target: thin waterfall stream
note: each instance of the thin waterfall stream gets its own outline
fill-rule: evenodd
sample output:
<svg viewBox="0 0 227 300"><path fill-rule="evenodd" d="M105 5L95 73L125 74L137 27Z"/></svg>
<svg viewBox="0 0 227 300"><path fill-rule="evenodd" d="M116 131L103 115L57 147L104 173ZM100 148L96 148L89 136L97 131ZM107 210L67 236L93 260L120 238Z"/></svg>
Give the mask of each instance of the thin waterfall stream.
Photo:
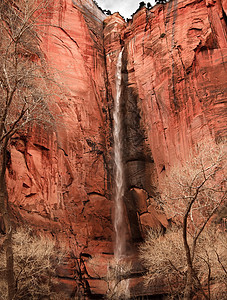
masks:
<svg viewBox="0 0 227 300"><path fill-rule="evenodd" d="M113 135L114 141L114 158L115 170L114 174L115 178L115 213L114 218L115 240L114 256L115 264L115 280L116 280L114 288L116 290L115 295L118 297L115 299L127 299L130 297L129 284L129 279L124 279L119 282L119 277L124 276L129 272L129 268L128 264L124 260L126 257L126 225L124 211L124 203L123 201L125 184L124 179L123 151L122 121L121 106L121 92L122 70L122 56L124 48L120 52L118 58L116 66L116 97L114 103L114 113L113 111L114 127Z"/></svg>
<svg viewBox="0 0 227 300"><path fill-rule="evenodd" d="M116 97L115 99L113 116L114 120L114 130L113 134L114 142L114 148L115 178L115 215L114 219L115 239L115 245L114 254L116 261L120 260L125 253L126 247L126 236L124 222L124 208L123 204L124 188L124 179L123 156L122 125L120 103L121 97L121 83L122 75L121 77L122 62L122 58L123 48L118 57L116 68Z"/></svg>

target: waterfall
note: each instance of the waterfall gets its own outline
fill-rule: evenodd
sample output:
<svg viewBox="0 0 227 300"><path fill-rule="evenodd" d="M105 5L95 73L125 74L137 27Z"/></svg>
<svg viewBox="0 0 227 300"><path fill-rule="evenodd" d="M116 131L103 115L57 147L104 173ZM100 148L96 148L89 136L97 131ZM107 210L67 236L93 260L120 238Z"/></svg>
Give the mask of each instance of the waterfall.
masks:
<svg viewBox="0 0 227 300"><path fill-rule="evenodd" d="M116 296L112 299L127 299L130 297L129 284L129 279L121 280L119 283L119 278L126 275L130 269L129 264L123 259L126 258L126 226L124 212L124 205L123 201L124 193L124 177L123 154L122 124L121 107L121 83L122 75L121 71L122 67L122 58L123 48L118 57L116 68L116 96L114 104L114 113L113 111L114 127L113 135L114 141L114 154L115 174L114 172L115 180L115 213L114 220L115 238L114 261L115 259L113 270L114 274L113 287L113 294Z"/></svg>
<svg viewBox="0 0 227 300"><path fill-rule="evenodd" d="M114 219L115 239L115 245L114 254L116 261L119 261L125 253L126 247L126 235L124 223L124 207L123 203L124 189L124 174L123 163L122 126L120 106L121 90L121 80L122 58L123 48L118 57L116 68L116 96L114 104L114 110L113 114L114 122L114 129L113 133L114 143L114 148L115 178L115 215Z"/></svg>

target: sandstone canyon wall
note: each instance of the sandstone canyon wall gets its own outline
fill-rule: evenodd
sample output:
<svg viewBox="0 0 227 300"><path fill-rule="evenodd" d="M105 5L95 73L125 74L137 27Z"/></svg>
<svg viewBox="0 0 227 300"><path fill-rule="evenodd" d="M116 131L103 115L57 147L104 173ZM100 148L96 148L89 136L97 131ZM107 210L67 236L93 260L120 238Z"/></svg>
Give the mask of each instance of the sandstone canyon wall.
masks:
<svg viewBox="0 0 227 300"><path fill-rule="evenodd" d="M109 162L111 153L107 152L110 141L109 137L111 133L106 92L106 81L102 33L104 15L95 5L92 1L73 1L54 1L48 12L46 22L47 24L42 32L42 48L51 73L59 86L56 90L62 92L57 96L53 90L53 102L48 104L55 116L55 130L45 130L39 127L30 129L27 135L18 135L13 138L10 149L11 156L8 168L8 190L15 214L19 221L46 232L69 250L72 257L80 258L81 253L97 254L112 253L112 223L111 216L112 204L110 196L110 170ZM73 281L74 276L78 276L76 267L61 272L60 276L72 280L72 290L77 283Z"/></svg>
<svg viewBox="0 0 227 300"><path fill-rule="evenodd" d="M174 164L185 160L190 150L200 141L218 142L225 136L226 124L226 109L225 105L227 84L226 76L227 42L227 1L173 0L164 5L157 5L150 10L143 8L136 13L128 23L117 13L107 17L101 12L91 0L58 0L50 9L41 45L50 69L54 73L55 80L59 83L62 95L53 97L53 103L49 104L56 116L55 130L50 132L38 127L31 129L28 134L15 136L10 145L10 161L8 165L8 189L15 216L21 222L27 223L51 235L70 250L73 256L85 259L91 256L97 261L93 266L87 263L83 276L87 278L88 288L92 294L103 294L106 288L104 281L96 280L105 273L106 264L113 254L113 230L112 221L113 209L112 148L112 113L115 90L115 77L117 57L123 46L122 88L122 105L124 140L124 159L127 182L125 200L129 229L129 248L142 240L146 227L165 227L169 224L162 211L158 208L155 200L159 197L159 186ZM73 283L70 293L77 284L72 278L77 275L75 269L67 267L59 276Z"/></svg>
<svg viewBox="0 0 227 300"><path fill-rule="evenodd" d="M148 205L153 203L152 198L157 197L157 177L160 184L173 166L187 159L189 153L198 142L212 143L222 140L226 133L226 32L227 28L225 8L226 2L214 1L176 1L170 1L165 5L156 5L151 11L144 8L135 14L132 20L126 25L123 19L116 14L107 18L104 22L104 42L106 54L108 77L114 91L114 72L117 54L120 48L124 45L123 60L123 82L124 90L123 100L124 104L125 156L125 163L128 180L128 198L133 208L137 204L140 217L139 224L152 226L154 222L147 212L153 209ZM135 237L140 238L139 231L137 227ZM145 197L147 203L143 202Z"/></svg>

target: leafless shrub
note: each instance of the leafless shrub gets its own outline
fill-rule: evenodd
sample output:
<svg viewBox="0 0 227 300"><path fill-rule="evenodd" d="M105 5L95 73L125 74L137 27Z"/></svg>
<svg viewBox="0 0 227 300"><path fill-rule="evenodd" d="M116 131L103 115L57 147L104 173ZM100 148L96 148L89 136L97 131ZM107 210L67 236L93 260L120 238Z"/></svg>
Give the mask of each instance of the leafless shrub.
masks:
<svg viewBox="0 0 227 300"><path fill-rule="evenodd" d="M226 202L226 153L223 145L211 147L209 145L199 145L188 161L183 166L179 166L175 168L167 179L163 188L162 200L164 208L169 218L172 218L178 224L178 231L174 230L167 233L164 237L160 235L150 234L141 251L144 263L149 269L146 280L148 282L158 276L164 276L170 283L170 292L179 294L182 290L184 299L192 299L193 295L201 292L200 299L214 299L211 290L211 286L215 283L223 285L221 278L226 276L225 270L226 256L223 255L223 245L217 237L223 237L224 233L215 232L212 236L210 230L212 221L213 222L223 209ZM172 289L172 283L176 277L180 278L180 281L176 288ZM216 276L216 282L212 276ZM218 250L213 247L217 245ZM148 256L146 252L150 251ZM216 274L213 270L217 270Z"/></svg>
<svg viewBox="0 0 227 300"><path fill-rule="evenodd" d="M39 122L44 124L53 122L53 118L50 113L47 105L47 101L51 94L50 89L51 80L47 72L47 68L41 51L39 45L39 38L36 29L37 24L49 5L49 0L33 1L29 0L13 1L2 0L0 7L0 16L1 14L0 29L1 38L0 47L0 88L1 101L0 118L0 140L1 144L15 134L19 129L33 122Z"/></svg>
<svg viewBox="0 0 227 300"><path fill-rule="evenodd" d="M165 206L165 210L170 218L180 217L182 222L186 210L190 204L190 213L188 218L190 230L195 231L207 218L209 213L214 214L213 210L220 206L220 204L224 202L226 194L226 148L222 145L209 148L209 142L208 145L200 144L197 149L196 153L192 153L187 161L182 165L175 166L170 174L166 179L165 183L162 188L162 197Z"/></svg>
<svg viewBox="0 0 227 300"><path fill-rule="evenodd" d="M52 278L56 275L55 271L57 266L62 263L65 255L64 250L56 248L55 242L42 236L34 236L31 230L27 230L23 228L19 228L15 233L14 231L12 238L14 258L14 271L16 290L13 299L38 299L42 296L51 297L55 297L52 288ZM1 277L0 283L1 287L0 292L0 299L7 299L7 285L4 277ZM1 252L1 257L0 266L1 272L6 272L6 262L4 257L4 253Z"/></svg>
<svg viewBox="0 0 227 300"><path fill-rule="evenodd" d="M149 231L146 239L143 245L141 245L140 251L140 255L142 262L148 271L144 277L145 281L145 285L150 285L155 283L158 278L165 281L169 287L169 291L171 291L171 294L176 294L180 295L181 290L183 285L185 281L186 267L185 262L186 258L185 255L184 248L180 232L176 230L171 230L164 236L155 231Z"/></svg>
<svg viewBox="0 0 227 300"><path fill-rule="evenodd" d="M227 288L227 237L226 232L218 229L212 226L205 229L203 233L199 238L194 260L195 269L198 277L203 287L206 287L209 299L224 299L226 294Z"/></svg>
<svg viewBox="0 0 227 300"><path fill-rule="evenodd" d="M39 43L40 41L37 28L40 27L47 9L50 3L50 0L1 0L0 5L0 96L1 101L0 110L0 211L6 234L3 245L5 251L7 268L5 277L6 276L8 287L8 299L13 300L16 287L16 278L14 278L14 264L12 242L12 226L11 222L7 190L5 177L8 159L8 146L11 138L22 130L26 130L35 124L39 124L43 127L47 125L54 126L54 120L50 112L48 105L48 101L53 94L50 90L53 88L53 82L47 71L48 70Z"/></svg>
<svg viewBox="0 0 227 300"><path fill-rule="evenodd" d="M107 299L129 299L130 297L129 284L129 280L130 274L132 267L130 262L124 261L124 259L115 261L117 260L114 259L109 265L108 267L106 280L108 285L107 295Z"/></svg>
<svg viewBox="0 0 227 300"><path fill-rule="evenodd" d="M140 249L140 255L142 262L148 271L144 277L145 281L145 285L149 285L156 284L157 279L163 280L168 287L170 298L174 296L180 299L184 297L184 290L186 281L187 271L186 256L182 236L182 229L177 228L173 228L163 235L153 231L149 231L147 237ZM210 287L210 299L222 299L221 295L223 295L226 291L226 284L227 276L226 272L227 264L227 252L226 250L227 238L225 233L212 227L204 231L202 236L199 238L193 263L193 267L203 287ZM188 242L191 247L193 242L192 238L189 238Z"/></svg>

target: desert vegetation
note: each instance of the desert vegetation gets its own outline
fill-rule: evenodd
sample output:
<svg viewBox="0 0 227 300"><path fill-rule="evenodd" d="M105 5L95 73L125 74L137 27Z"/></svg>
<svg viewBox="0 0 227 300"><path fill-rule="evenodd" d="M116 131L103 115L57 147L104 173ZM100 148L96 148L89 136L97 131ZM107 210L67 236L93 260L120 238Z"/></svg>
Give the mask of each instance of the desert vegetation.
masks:
<svg viewBox="0 0 227 300"><path fill-rule="evenodd" d="M11 242L14 262L13 269L14 279L15 285L14 294L12 299L40 299L45 296L49 299L55 299L57 295L53 290L54 280L56 276L56 268L63 263L65 252L55 245L54 241L42 235L35 235L30 228L19 228L12 233L12 238ZM4 275L7 271L7 267L4 251L0 251L0 268L1 272L0 281L0 299L7 299L8 291L8 283Z"/></svg>
<svg viewBox="0 0 227 300"><path fill-rule="evenodd" d="M15 266L13 235L13 226L11 220L11 216L6 184L6 171L9 158L9 146L11 138L17 134L27 130L34 123L43 126L53 124L53 118L50 113L47 105L47 101L50 97L47 85L50 85L50 80L47 74L47 70L39 44L40 40L39 34L43 17L49 4L48 0L35 1L27 0L2 0L0 3L0 31L1 35L0 48L0 95L1 99L0 116L0 206L2 229L4 234L2 238L1 251L5 253L6 259L5 271L4 273L7 286L8 295L6 299L14 299L18 288Z"/></svg>
<svg viewBox="0 0 227 300"><path fill-rule="evenodd" d="M53 126L55 122L48 106L48 101L53 95L49 88L54 83L47 71L47 66L39 44L43 20L50 4L49 0L0 0L0 95L1 99L0 114L0 299L8 300L23 299L64 299L63 295L55 294L53 290L56 270L63 260L63 252L56 248L56 244L44 236L35 234L32 230L15 226L12 221L12 211L8 198L6 180L7 166L10 160L10 143L12 138L18 135L26 134L31 126ZM140 247L141 258L147 270L145 277L146 284L150 285L160 279L165 283L169 297L173 299L183 299L187 300L195 298L202 299L224 299L226 294L227 270L227 246L226 229L223 225L225 215L224 209L226 202L226 154L221 144L209 149L206 145L199 145L193 151L187 162L174 168L161 189L162 194L161 203L172 225L165 234L152 231L148 232L146 242ZM97 272L95 279L103 280L106 284L107 299L125 299L129 297L127 280L130 276L131 266L115 260L109 267L106 275L100 276ZM75 274L75 280L82 286L79 297L85 289L84 285L82 258L75 258L78 270ZM92 141L87 139L88 146L98 155L104 155ZM145 6L145 2L140 2L140 8ZM167 1L155 1L162 4ZM92 270L95 274L95 264ZM163 32L159 38L164 37ZM146 5L150 9L150 3ZM208 146L214 143L208 142ZM105 13L111 14L110 10Z"/></svg>
<svg viewBox="0 0 227 300"><path fill-rule="evenodd" d="M169 286L168 291L170 298L185 299L192 299L195 295L201 299L223 299L226 292L227 267L226 266L227 262L226 233L220 222L225 208L226 200L226 157L223 145L210 148L204 144L197 147L194 152L183 166L175 168L167 179L163 189L162 202L167 214L172 221L172 227L164 236L158 232L149 232L146 240L144 244L141 248L141 257L148 271L145 277L147 285L158 278L160 278Z"/></svg>

